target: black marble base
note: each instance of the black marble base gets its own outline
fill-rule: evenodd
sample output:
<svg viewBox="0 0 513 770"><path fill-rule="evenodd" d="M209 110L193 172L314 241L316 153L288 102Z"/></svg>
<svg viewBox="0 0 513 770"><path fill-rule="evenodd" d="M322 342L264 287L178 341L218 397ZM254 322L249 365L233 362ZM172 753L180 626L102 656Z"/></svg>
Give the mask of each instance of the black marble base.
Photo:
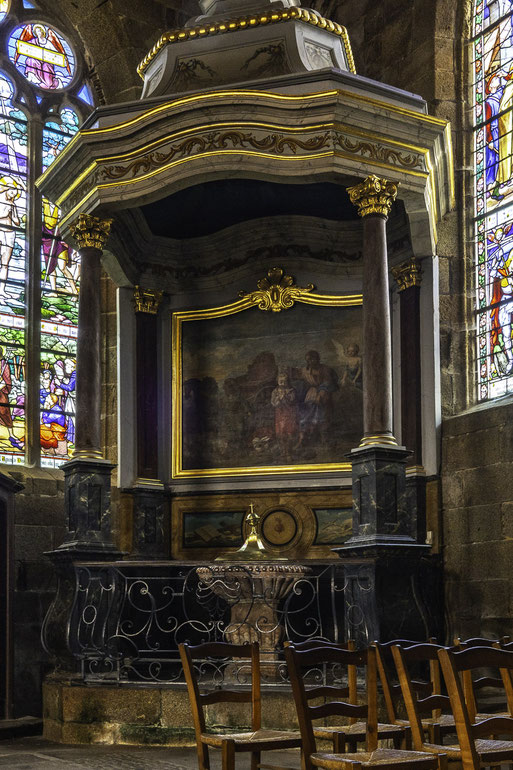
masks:
<svg viewBox="0 0 513 770"><path fill-rule="evenodd" d="M112 542L110 501L111 493L111 471L116 466L105 460L73 459L62 466L65 476L65 500L69 532L63 543L56 551L72 552L76 561L83 558L93 559L97 553L99 559L111 559L121 555Z"/></svg>
<svg viewBox="0 0 513 770"><path fill-rule="evenodd" d="M169 558L171 549L169 524L170 520L169 501L169 494L162 488L153 488L141 485L131 490L133 497L133 541L131 558L144 559L148 558L163 559Z"/></svg>
<svg viewBox="0 0 513 770"><path fill-rule="evenodd" d="M420 474L416 475L406 475L406 497L408 514L411 522L412 534L420 545L426 542L427 531L426 520L426 488L427 484L425 475Z"/></svg>
<svg viewBox="0 0 513 770"><path fill-rule="evenodd" d="M348 561L344 564L345 574L345 625L347 638L353 638L361 645L366 645L373 641L387 641L399 638L424 641L431 637L441 640L443 623L443 603L441 585L441 566L436 557L428 557L429 546L402 547L377 547L370 549L358 548L356 552L338 553Z"/></svg>
<svg viewBox="0 0 513 770"><path fill-rule="evenodd" d="M353 521L353 533L346 546L363 545L412 544L416 542L416 525L408 511L406 495L406 462L410 452L403 447L376 445L354 449L348 456L352 463Z"/></svg>

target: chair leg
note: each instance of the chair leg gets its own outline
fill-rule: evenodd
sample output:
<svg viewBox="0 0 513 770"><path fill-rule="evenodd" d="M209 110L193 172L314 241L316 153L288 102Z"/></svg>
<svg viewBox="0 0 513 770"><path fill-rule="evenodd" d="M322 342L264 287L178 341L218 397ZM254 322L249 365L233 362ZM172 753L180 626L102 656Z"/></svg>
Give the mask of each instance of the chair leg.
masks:
<svg viewBox="0 0 513 770"><path fill-rule="evenodd" d="M261 760L261 752L259 751L253 751L255 752L251 752L251 770L258 770L259 765Z"/></svg>
<svg viewBox="0 0 513 770"><path fill-rule="evenodd" d="M333 749L335 754L341 754L345 753L345 738L344 733L337 732L333 734Z"/></svg>
<svg viewBox="0 0 513 770"><path fill-rule="evenodd" d="M207 745L201 742L197 743L197 748L198 762L199 770L210 770L209 755L209 751Z"/></svg>
<svg viewBox="0 0 513 770"><path fill-rule="evenodd" d="M439 755L438 756L438 770L447 770L448 768L448 760L447 755L443 754Z"/></svg>
<svg viewBox="0 0 513 770"><path fill-rule="evenodd" d="M224 739L222 745L222 770L234 770L235 764L235 744L233 740L229 739Z"/></svg>

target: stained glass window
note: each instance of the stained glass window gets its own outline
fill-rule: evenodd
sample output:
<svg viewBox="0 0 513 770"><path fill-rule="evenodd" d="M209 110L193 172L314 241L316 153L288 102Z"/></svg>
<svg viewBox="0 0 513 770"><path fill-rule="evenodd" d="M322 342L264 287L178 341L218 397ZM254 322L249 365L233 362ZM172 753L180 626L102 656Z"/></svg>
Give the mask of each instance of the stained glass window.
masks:
<svg viewBox="0 0 513 770"><path fill-rule="evenodd" d="M513 392L513 348L512 327L513 305L513 19L513 0L475 0L473 52L475 208L477 337L476 357L480 400L488 399Z"/></svg>
<svg viewBox="0 0 513 770"><path fill-rule="evenodd" d="M90 89L80 75L80 65L66 37L52 25L38 20L36 3L25 0L0 0L0 121L0 463L38 463L54 468L71 457L75 436L75 372L80 270L78 255L62 240L59 229L59 210L54 204L38 195L34 182L71 140L93 103ZM39 372L36 359L26 352L36 349L40 352ZM28 437L38 436L37 446L31 446Z"/></svg>

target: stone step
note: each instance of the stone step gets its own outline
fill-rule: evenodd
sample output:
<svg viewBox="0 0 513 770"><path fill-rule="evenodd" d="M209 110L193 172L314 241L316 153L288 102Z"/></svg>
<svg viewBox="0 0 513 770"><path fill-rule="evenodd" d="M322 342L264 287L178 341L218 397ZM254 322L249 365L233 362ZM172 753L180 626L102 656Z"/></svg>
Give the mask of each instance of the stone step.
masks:
<svg viewBox="0 0 513 770"><path fill-rule="evenodd" d="M43 718L27 716L16 719L10 719L0 720L0 740L5 740L15 738L28 736L41 735L43 730Z"/></svg>

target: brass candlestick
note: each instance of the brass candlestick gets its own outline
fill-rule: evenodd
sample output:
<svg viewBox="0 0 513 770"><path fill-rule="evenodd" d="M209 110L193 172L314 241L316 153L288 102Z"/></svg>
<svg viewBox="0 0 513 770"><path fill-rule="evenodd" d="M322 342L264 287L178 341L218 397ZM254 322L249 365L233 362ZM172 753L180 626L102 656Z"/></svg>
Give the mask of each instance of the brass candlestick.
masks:
<svg viewBox="0 0 513 770"><path fill-rule="evenodd" d="M258 533L258 528L260 517L254 512L253 503L250 503L250 510L245 519L249 525L250 529L248 536L242 546L235 553L226 552L216 558L215 561L244 561L248 562L261 561L289 561L286 557L277 556L267 550Z"/></svg>

